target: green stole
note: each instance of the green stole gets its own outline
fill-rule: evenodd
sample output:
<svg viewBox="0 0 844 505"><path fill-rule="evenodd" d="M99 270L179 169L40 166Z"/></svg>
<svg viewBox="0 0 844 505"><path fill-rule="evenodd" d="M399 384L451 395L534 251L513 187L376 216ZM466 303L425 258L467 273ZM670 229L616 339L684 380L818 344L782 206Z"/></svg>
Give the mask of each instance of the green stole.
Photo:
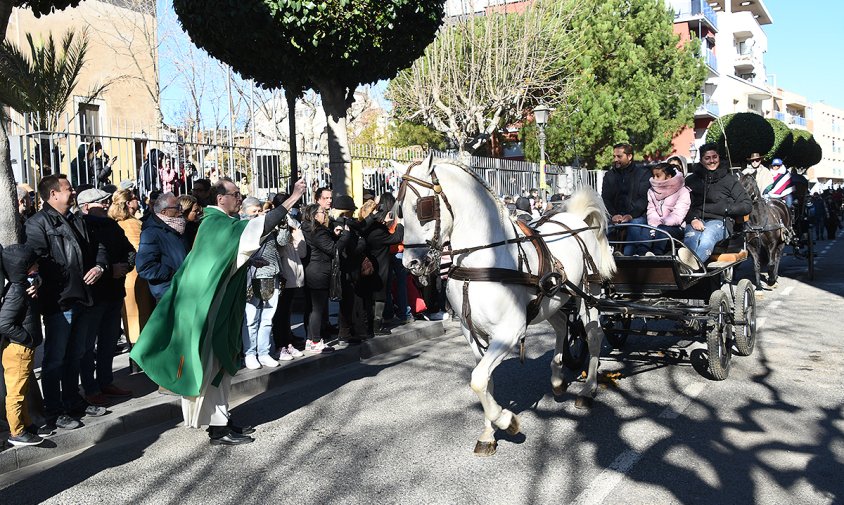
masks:
<svg viewBox="0 0 844 505"><path fill-rule="evenodd" d="M210 335L214 355L220 363L221 369L214 382L218 384L224 371L233 377L240 367L239 354L242 348L241 331L246 300L246 266L235 268L241 236L249 221L230 217L216 208L208 207L206 211L191 251L175 275L168 290L156 307L131 351L131 356L155 383L182 396L199 396L203 380L203 366L200 355L205 336ZM217 296L222 296L212 330L208 332L209 312Z"/></svg>

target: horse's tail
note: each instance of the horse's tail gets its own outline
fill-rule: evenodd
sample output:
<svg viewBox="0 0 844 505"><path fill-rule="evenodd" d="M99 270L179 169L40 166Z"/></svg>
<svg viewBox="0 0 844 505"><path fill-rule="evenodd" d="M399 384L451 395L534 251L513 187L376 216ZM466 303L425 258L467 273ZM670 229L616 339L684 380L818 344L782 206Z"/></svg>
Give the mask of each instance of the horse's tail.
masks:
<svg viewBox="0 0 844 505"><path fill-rule="evenodd" d="M616 270L616 264L607 237L607 230L608 224L606 207L600 195L594 190L590 188L583 188L574 194L567 203L566 211L581 217L588 226L597 228L595 232L598 246L597 251L593 251L593 258L602 278L607 279L611 278Z"/></svg>

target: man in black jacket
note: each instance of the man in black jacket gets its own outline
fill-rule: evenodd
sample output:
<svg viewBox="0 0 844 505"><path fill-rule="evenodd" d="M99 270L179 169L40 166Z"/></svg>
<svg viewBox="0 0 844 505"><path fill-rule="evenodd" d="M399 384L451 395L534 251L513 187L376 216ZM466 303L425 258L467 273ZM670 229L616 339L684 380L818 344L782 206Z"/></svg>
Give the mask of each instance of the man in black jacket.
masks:
<svg viewBox="0 0 844 505"><path fill-rule="evenodd" d="M112 195L100 189L89 189L79 194L77 201L86 223L97 241L105 246L109 262L111 274L102 276L92 287L93 305L90 310L90 317L86 334L85 353L80 365L80 373L86 401L92 405L104 406L109 403L108 397L127 397L132 395L131 391L122 389L113 384L113 375L112 368L115 348L120 335L122 311L125 295L125 276L134 264L135 250L120 226L107 215L108 201Z"/></svg>
<svg viewBox="0 0 844 505"><path fill-rule="evenodd" d="M103 415L106 411L100 407L87 406L78 394L80 362L85 350L85 325L93 302L91 288L105 273L108 263L105 247L97 243L82 218L71 210L76 195L64 174L55 174L43 178L37 186L44 207L25 223L27 243L39 257L39 268L43 282L38 292L45 330L45 340L41 379L48 427L56 426L65 429L75 429L81 424L67 414L83 409L87 415Z"/></svg>
<svg viewBox="0 0 844 505"><path fill-rule="evenodd" d="M647 224L647 193L650 186L649 180L650 172L633 162L633 146L625 142L613 145L613 168L605 173L602 188L602 197L613 224L629 223L634 224ZM629 227L626 240L632 244L624 246L624 255L632 255L634 248L633 242L646 239L647 234L637 227Z"/></svg>
<svg viewBox="0 0 844 505"><path fill-rule="evenodd" d="M2 357L3 371L6 390L6 415L10 430L9 444L17 446L40 444L44 440L36 434L26 431L31 423L27 401L30 397L29 388L38 387L32 372L35 350L42 340L42 336L36 301L27 291L36 281L38 274L37 255L28 245L14 244L5 248L2 253L4 269L8 277L9 283L5 290L3 303L0 309L0 353Z"/></svg>

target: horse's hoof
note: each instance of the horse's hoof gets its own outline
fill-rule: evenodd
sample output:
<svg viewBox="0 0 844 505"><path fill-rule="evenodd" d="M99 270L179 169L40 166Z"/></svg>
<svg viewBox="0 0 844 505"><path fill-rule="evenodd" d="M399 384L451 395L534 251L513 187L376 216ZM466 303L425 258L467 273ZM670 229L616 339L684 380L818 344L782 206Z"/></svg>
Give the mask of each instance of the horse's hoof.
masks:
<svg viewBox="0 0 844 505"><path fill-rule="evenodd" d="M478 441L475 446L474 453L477 456L482 457L486 457L494 455L497 449L497 441L488 442Z"/></svg>
<svg viewBox="0 0 844 505"><path fill-rule="evenodd" d="M566 392L568 385L565 381L562 384L558 386L553 386L552 384L552 389L553 395L557 397L561 396Z"/></svg>
<svg viewBox="0 0 844 505"><path fill-rule="evenodd" d="M575 407L579 409L592 409L594 401L593 398L589 397L582 396L578 396L575 403Z"/></svg>
<svg viewBox="0 0 844 505"><path fill-rule="evenodd" d="M520 424L517 416L514 413L511 418L511 421L509 425L506 429L507 434L512 436L517 435L520 431Z"/></svg>

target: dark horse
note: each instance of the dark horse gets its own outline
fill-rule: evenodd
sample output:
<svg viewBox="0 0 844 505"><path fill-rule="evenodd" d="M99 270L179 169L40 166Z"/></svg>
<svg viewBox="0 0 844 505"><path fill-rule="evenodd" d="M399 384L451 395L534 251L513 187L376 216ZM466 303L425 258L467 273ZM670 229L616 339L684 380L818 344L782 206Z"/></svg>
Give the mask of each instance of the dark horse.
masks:
<svg viewBox="0 0 844 505"><path fill-rule="evenodd" d="M746 242L748 252L753 259L756 289L761 290L760 272L762 265L766 265L768 269L767 284L772 287L776 283L779 265L785 245L789 240L792 228L791 215L785 203L779 200L767 200L762 197L758 188L754 174L742 174L740 179L743 186L751 198L753 205L749 220L745 225Z"/></svg>

